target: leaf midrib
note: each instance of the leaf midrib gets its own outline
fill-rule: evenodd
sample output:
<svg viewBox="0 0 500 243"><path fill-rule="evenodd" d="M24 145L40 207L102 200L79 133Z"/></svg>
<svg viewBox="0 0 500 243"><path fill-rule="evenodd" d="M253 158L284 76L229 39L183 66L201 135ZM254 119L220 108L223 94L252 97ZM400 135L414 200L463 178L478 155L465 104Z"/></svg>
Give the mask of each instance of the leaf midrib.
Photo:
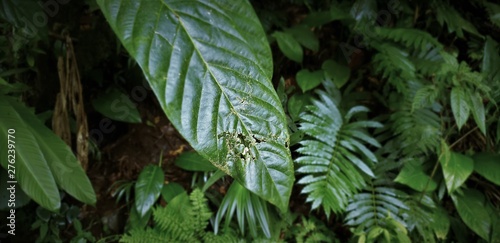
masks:
<svg viewBox="0 0 500 243"><path fill-rule="evenodd" d="M217 85L221 93L229 104L231 109L237 111L234 106L231 102L225 91L219 82L215 77L215 76L210 68L210 66L201 53L200 53L196 43L191 36L184 25L181 16L175 11L166 3L163 0L162 3L164 6L175 14L178 20L179 25L181 25L184 32L186 34L203 64ZM265 163L260 160L256 159L256 161L260 161L260 162L266 170L266 176L270 178L273 183L273 187L276 192L280 195L280 194L276 186L276 182L270 174L269 170ZM240 123L248 135L249 133L250 137L252 134L238 112L232 112L238 119ZM254 151L256 151L258 158L261 158L260 153L258 149ZM217 117L217 124L219 123L218 116ZM280 201L281 201L281 197L277 197ZM261 70L260 66L256 65L260 68ZM218 130L218 126L216 129Z"/></svg>

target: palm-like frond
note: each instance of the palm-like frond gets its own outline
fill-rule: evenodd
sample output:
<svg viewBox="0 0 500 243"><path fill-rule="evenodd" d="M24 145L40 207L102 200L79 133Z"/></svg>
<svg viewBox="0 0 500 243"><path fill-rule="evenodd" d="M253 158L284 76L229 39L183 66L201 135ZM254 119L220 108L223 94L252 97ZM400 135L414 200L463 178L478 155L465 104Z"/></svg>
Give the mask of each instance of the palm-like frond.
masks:
<svg viewBox="0 0 500 243"><path fill-rule="evenodd" d="M381 144L369 135L366 128L382 127L380 123L373 121L351 121L355 114L368 111L367 107L359 106L352 107L345 115L340 111L333 98L329 96L326 92L318 91L320 100L314 100L312 105L307 107L308 111L301 115L300 130L311 137L300 142L301 146L297 151L302 155L295 160L299 167L296 172L306 175L297 182L303 185L302 193L308 194L307 201L312 203L312 209L317 208L321 205L328 217L332 212L340 212L344 210L349 198L366 184L363 175L375 176L370 168L371 164L377 162L377 158L366 145L368 144L377 147Z"/></svg>
<svg viewBox="0 0 500 243"><path fill-rule="evenodd" d="M408 196L403 192L394 188L393 182L387 179L387 170L393 167L388 165L396 163L386 159L377 164L377 168L375 170L378 179L374 179L364 188L363 192L357 194L352 197L346 210L347 214L345 218L346 224L368 232L374 227L391 227L390 225L386 225L386 219L389 217L404 225L405 225L405 220L404 216L405 210L409 209L402 199L406 198Z"/></svg>

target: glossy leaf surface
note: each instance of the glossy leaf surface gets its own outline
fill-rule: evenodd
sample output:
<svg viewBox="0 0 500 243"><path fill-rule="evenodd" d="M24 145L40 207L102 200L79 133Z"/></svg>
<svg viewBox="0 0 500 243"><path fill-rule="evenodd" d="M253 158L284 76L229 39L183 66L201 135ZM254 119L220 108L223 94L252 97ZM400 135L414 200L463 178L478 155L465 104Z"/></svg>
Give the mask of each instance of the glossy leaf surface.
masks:
<svg viewBox="0 0 500 243"><path fill-rule="evenodd" d="M98 3L111 26L131 56L135 58L145 75L169 119L194 149L217 167L233 177L251 191L283 209L287 207L293 181L293 166L288 146L289 140L284 113L280 102L270 81L272 74L272 59L270 49L261 25L250 4L246 1L210 1L206 0L190 1L141 1L99 0Z"/></svg>
<svg viewBox="0 0 500 243"><path fill-rule="evenodd" d="M449 193L451 193L461 186L467 179L472 172L474 168L473 160L468 156L453 152L450 152L449 159L447 156L443 156L440 160L441 165L443 172L447 188Z"/></svg>
<svg viewBox="0 0 500 243"><path fill-rule="evenodd" d="M159 166L153 165L147 165L141 172L139 176L135 185L135 200L136 210L142 218L152 207L159 197L163 187L164 183L164 174L162 170Z"/></svg>

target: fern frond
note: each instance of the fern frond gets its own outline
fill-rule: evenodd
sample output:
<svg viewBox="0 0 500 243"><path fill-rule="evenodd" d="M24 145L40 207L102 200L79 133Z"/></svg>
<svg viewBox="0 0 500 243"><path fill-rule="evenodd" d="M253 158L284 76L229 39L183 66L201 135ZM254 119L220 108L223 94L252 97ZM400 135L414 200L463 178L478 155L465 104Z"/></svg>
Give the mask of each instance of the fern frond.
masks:
<svg viewBox="0 0 500 243"><path fill-rule="evenodd" d="M175 239L170 238L168 234L164 232L154 229L149 228L145 229L135 228L128 233L123 235L121 239L120 238L120 242L127 243L151 243L149 242L167 243L171 242Z"/></svg>
<svg viewBox="0 0 500 243"><path fill-rule="evenodd" d="M302 217L300 224L294 225L291 230L293 233L295 242L299 243L316 242L333 242L336 237L335 236L332 231L325 226L324 223L311 216L309 219L304 217Z"/></svg>
<svg viewBox="0 0 500 243"><path fill-rule="evenodd" d="M383 78L385 78L401 93L406 93L407 91L406 82L409 80L414 80L416 77L416 70L415 66L409 57L409 53L393 45L389 44L372 44L379 52L373 57L374 68L377 74L381 74Z"/></svg>
<svg viewBox="0 0 500 243"><path fill-rule="evenodd" d="M474 25L462 17L462 15L454 8L448 4L443 1L435 0L432 5L432 7L436 12L436 18L440 25L443 26L445 22L447 26L450 33L455 32L459 38L464 38L463 30L468 32L474 34L479 37L482 37L474 26Z"/></svg>
<svg viewBox="0 0 500 243"><path fill-rule="evenodd" d="M441 43L435 38L427 32L418 29L410 28L377 28L377 36L385 40L391 40L395 42L400 43L404 46L408 48L412 48L419 51L424 51L430 48L437 48L441 49L443 47Z"/></svg>
<svg viewBox="0 0 500 243"><path fill-rule="evenodd" d="M208 232L204 235L203 240L204 242L211 243L233 243L242 242L235 234L231 233L227 233L215 235L213 232Z"/></svg>
<svg viewBox="0 0 500 243"><path fill-rule="evenodd" d="M376 165L375 171L377 176L362 192L357 194L352 197L346 210L347 212L345 219L347 225L364 229L366 233L374 227L389 227L386 223L386 218L389 217L405 225L404 214L408 207L402 199L408 197L405 193L393 187L394 183L390 180L387 180L388 176L385 172L392 167L383 165L395 163L386 159Z"/></svg>
<svg viewBox="0 0 500 243"><path fill-rule="evenodd" d="M438 72L441 68L444 61L441 55L443 49L435 47L437 48L428 48L427 50L421 51L412 55L411 59L417 68L418 66L417 72L421 74L431 76Z"/></svg>
<svg viewBox="0 0 500 243"><path fill-rule="evenodd" d="M439 88L435 85L427 85L418 89L413 97L412 108L411 107L412 112L417 109L425 108L431 105L436 101L439 94Z"/></svg>
<svg viewBox="0 0 500 243"><path fill-rule="evenodd" d="M302 193L308 194L306 201L312 203L312 209L322 206L327 216L332 212L340 212L344 210L349 198L366 184L362 175L374 176L369 166L378 160L365 144L369 144L377 147L381 145L367 133L366 128L382 127L380 123L372 121L349 121L355 114L368 111L365 107L357 106L352 108L344 115L337 106L333 98L323 91L318 91L320 100L314 100L313 105L307 107L308 111L301 115L300 129L311 138L300 141L301 147L296 151L303 155L295 159L298 166L297 173L306 175L297 182L303 185Z"/></svg>
<svg viewBox="0 0 500 243"><path fill-rule="evenodd" d="M422 242L439 242L439 240L445 240L450 227L450 223L446 211L442 208L436 205L430 196L426 195L422 196L420 193L410 196L405 202L409 209L405 211L408 216L406 219L408 229L412 234L414 239L417 239Z"/></svg>
<svg viewBox="0 0 500 243"><path fill-rule="evenodd" d="M395 135L397 135L397 140L399 143L404 155L415 155L421 153L428 154L433 152L437 147L440 141L441 135L441 128L440 117L435 112L428 108L415 109L412 113L410 105L405 105L403 108L395 112L391 115L391 119L393 122L392 128Z"/></svg>
<svg viewBox="0 0 500 243"><path fill-rule="evenodd" d="M153 212L155 227L152 229L134 229L122 237L121 242L199 242L207 236L205 230L212 213L209 209L203 194L200 189L195 189L189 196L184 192L172 199L166 207L156 207Z"/></svg>
<svg viewBox="0 0 500 243"><path fill-rule="evenodd" d="M191 203L191 209L189 212L190 218L192 218L191 223L192 221L192 228L194 229L198 236L202 237L208 224L208 222L212 215L212 213L209 209L207 204L207 200L204 196L203 191L196 189L190 194L189 198Z"/></svg>
<svg viewBox="0 0 500 243"><path fill-rule="evenodd" d="M184 197L181 195L173 199L167 207L158 207L154 209L153 214L157 229L168 234L169 238L178 240L179 241L184 241L195 242L196 240L195 230L193 226L194 219L192 219L188 213L191 209L187 195ZM182 200L179 200L179 204L185 204L181 207L170 207L174 201L176 205L177 204L174 200L178 199L182 196Z"/></svg>

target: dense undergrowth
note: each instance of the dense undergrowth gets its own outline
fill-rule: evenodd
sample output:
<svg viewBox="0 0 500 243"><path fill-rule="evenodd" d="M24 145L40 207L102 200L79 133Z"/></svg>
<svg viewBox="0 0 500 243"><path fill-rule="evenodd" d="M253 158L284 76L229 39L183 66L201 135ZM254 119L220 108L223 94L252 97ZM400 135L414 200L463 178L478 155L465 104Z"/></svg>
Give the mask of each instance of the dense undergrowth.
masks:
<svg viewBox="0 0 500 243"><path fill-rule="evenodd" d="M500 4L479 0L467 2L437 1L317 1L299 0L225 2L199 1L180 3L168 1L95 1L57 3L44 10L34 1L21 5L9 0L0 2L0 108L0 134L7 139L14 127L19 135L17 173L22 191L17 192L18 207L38 207L36 218L25 217L40 242L68 241L179 242L472 242L500 242L500 124L498 104L500 100ZM127 210L127 224L116 236L90 235L78 216L76 202L65 195L88 204L95 204L95 194L83 172L91 163L97 163L103 143L114 138L108 137L109 119L122 123L147 123L136 108L141 92L155 95L172 124L196 151L182 153L174 163L181 169L194 172L189 189L174 182L166 183L161 164L147 165L133 181L118 181L109 190ZM88 128L86 112L99 117L101 135ZM26 25L38 12L51 17L41 26ZM2 147L2 174L11 169ZM59 173L60 168L74 169L78 160L80 164L71 176ZM7 192L1 192L2 200L8 200ZM11 207L2 201L1 211ZM23 144L30 142L30 148L22 150Z"/></svg>

